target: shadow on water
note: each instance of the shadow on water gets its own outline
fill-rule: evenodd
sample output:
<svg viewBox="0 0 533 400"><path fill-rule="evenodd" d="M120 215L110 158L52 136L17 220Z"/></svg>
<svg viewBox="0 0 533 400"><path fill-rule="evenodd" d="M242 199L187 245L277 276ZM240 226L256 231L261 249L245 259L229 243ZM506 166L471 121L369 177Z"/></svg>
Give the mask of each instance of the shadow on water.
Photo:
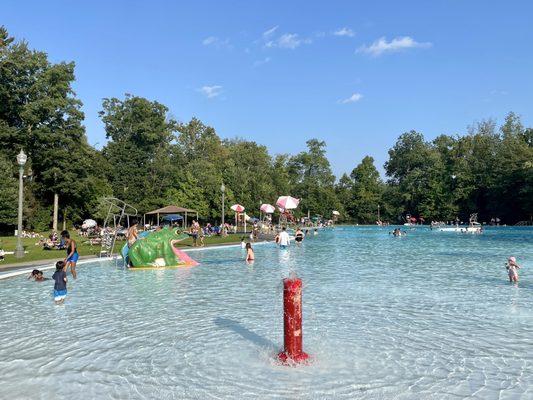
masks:
<svg viewBox="0 0 533 400"><path fill-rule="evenodd" d="M234 320L229 319L225 318L218 317L213 320L214 324L221 328L226 329L238 334L243 338L249 341L262 348L266 348L275 350L279 347L271 341L259 335L243 326L242 324Z"/></svg>

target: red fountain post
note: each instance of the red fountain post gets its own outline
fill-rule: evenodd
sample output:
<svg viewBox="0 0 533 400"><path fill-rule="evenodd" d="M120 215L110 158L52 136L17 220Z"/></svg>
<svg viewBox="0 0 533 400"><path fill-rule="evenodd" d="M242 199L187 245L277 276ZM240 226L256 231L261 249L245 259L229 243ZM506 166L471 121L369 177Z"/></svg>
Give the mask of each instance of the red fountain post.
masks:
<svg viewBox="0 0 533 400"><path fill-rule="evenodd" d="M309 359L309 355L303 352L302 312L302 281L298 278L287 278L283 280L284 288L283 296L284 310L284 350L278 354L278 359L284 364L292 364L305 362Z"/></svg>

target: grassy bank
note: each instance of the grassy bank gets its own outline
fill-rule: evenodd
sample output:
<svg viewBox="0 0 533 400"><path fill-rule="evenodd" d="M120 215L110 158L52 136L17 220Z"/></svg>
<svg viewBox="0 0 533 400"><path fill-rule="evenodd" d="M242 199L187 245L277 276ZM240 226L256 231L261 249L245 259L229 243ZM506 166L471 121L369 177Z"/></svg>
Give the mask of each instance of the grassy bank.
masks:
<svg viewBox="0 0 533 400"><path fill-rule="evenodd" d="M24 238L23 245L26 252L23 258L16 258L11 254L5 256L5 261L0 263L0 267L4 264L20 263L22 264L29 261L46 260L59 260L64 258L66 254L66 250L43 250L42 246L38 246L39 238ZM76 242L78 247L78 251L81 256L95 256L99 254L100 250L100 245L89 245L87 237L81 237L71 230L71 236ZM210 246L223 244L238 243L243 235L237 234L232 234L225 237L215 236L205 238L205 246ZM12 236L6 237L0 237L0 247L5 251L14 251L17 243L17 238ZM179 247L186 248L191 248L193 244L192 237L180 242ZM115 251L120 250L126 241L117 241ZM47 237L49 233L43 233L43 236Z"/></svg>

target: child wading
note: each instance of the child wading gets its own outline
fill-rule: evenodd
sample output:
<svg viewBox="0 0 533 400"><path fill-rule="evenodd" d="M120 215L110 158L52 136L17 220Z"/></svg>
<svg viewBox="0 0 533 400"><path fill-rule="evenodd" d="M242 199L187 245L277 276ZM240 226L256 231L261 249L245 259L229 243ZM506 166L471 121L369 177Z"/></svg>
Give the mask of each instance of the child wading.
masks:
<svg viewBox="0 0 533 400"><path fill-rule="evenodd" d="M64 261L58 261L56 264L56 270L52 277L54 280L54 300L56 304L63 304L67 294L67 287L66 289L67 279L65 269L66 265Z"/></svg>
<svg viewBox="0 0 533 400"><path fill-rule="evenodd" d="M246 257L246 261L252 261L255 259L254 252L252 248L251 243L247 242L249 243L246 243L246 253L247 251Z"/></svg>
<svg viewBox="0 0 533 400"><path fill-rule="evenodd" d="M67 256L64 261L67 268L70 266L72 276L75 280L77 277L76 268L76 264L78 260L79 256L77 248L76 242L70 238L69 232L65 230L61 232L61 236L65 241L66 246Z"/></svg>
<svg viewBox="0 0 533 400"><path fill-rule="evenodd" d="M508 272L509 280L511 283L516 282L518 282L519 278L518 275L518 271L521 267L516 263L516 258L514 257L509 257L509 258L506 264L506 268Z"/></svg>

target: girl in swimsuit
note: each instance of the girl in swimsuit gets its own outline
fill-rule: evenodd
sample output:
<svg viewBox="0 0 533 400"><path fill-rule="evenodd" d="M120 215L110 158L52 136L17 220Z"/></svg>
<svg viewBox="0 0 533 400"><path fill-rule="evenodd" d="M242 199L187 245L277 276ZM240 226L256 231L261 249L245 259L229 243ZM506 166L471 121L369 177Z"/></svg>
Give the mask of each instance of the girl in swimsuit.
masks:
<svg viewBox="0 0 533 400"><path fill-rule="evenodd" d="M134 223L128 230L127 235L127 239L128 247L131 247L135 242L138 238L138 234L137 223Z"/></svg>
<svg viewBox="0 0 533 400"><path fill-rule="evenodd" d="M250 242L246 243L246 249L247 253L246 257L246 261L253 261L255 258L254 253Z"/></svg>
<svg viewBox="0 0 533 400"><path fill-rule="evenodd" d="M79 256L77 249L76 242L70 238L69 232L65 230L61 234L61 235L65 242L66 246L67 256L64 260L66 270L70 266L72 276L75 280L77 277L76 269L76 264L78 260Z"/></svg>
<svg viewBox="0 0 533 400"><path fill-rule="evenodd" d="M514 257L509 257L508 261L506 265L506 269L508 270L509 281L512 283L517 283L519 278L518 275L518 269L520 269L520 267L516 262L516 258Z"/></svg>

